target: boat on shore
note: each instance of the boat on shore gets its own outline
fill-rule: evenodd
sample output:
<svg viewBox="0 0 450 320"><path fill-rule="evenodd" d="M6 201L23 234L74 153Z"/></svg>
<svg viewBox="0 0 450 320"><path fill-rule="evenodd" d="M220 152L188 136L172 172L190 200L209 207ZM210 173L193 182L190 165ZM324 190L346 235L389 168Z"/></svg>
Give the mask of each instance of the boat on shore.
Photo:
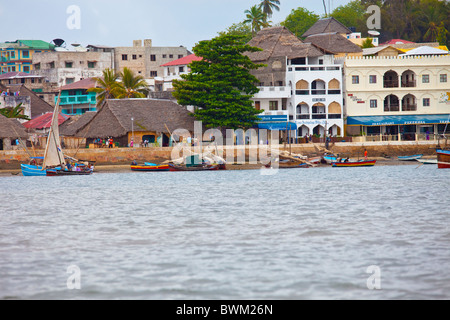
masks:
<svg viewBox="0 0 450 320"><path fill-rule="evenodd" d="M450 149L438 149L436 150L437 156L437 160L438 168L441 169L445 169L445 168L449 169L450 167Z"/></svg>
<svg viewBox="0 0 450 320"><path fill-rule="evenodd" d="M436 165L438 162L437 158L435 159L415 159L419 162L423 164L432 164Z"/></svg>
<svg viewBox="0 0 450 320"><path fill-rule="evenodd" d="M338 158L336 155L332 154L325 154L322 158L327 164L331 164L335 162L337 162Z"/></svg>
<svg viewBox="0 0 450 320"><path fill-rule="evenodd" d="M369 160L363 161L365 160L358 160L360 161L356 161L338 162L334 162L332 163L332 167L365 167L374 166L376 162L376 160Z"/></svg>
<svg viewBox="0 0 450 320"><path fill-rule="evenodd" d="M169 171L204 171L219 170L221 165L217 164L212 165L208 164L192 165L193 166L179 165L171 163L169 165Z"/></svg>
<svg viewBox="0 0 450 320"><path fill-rule="evenodd" d="M415 154L417 155L403 156L398 156L398 160L403 161L414 161L422 158L423 156L423 154Z"/></svg>
<svg viewBox="0 0 450 320"><path fill-rule="evenodd" d="M169 165L167 164L159 164L149 163L147 162L142 165L134 164L132 164L131 167L130 167L132 171L137 171L154 172L169 171Z"/></svg>

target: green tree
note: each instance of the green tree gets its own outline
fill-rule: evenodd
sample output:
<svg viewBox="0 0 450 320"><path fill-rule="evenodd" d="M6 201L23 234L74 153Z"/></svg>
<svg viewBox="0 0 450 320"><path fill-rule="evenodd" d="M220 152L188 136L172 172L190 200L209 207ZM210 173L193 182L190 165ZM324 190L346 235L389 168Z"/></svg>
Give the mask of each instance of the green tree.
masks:
<svg viewBox="0 0 450 320"><path fill-rule="evenodd" d="M19 119L30 120L30 118L22 113L22 103L19 103L16 107L12 108L13 107L9 107L1 109L0 110L0 114L6 117L7 118L14 118Z"/></svg>
<svg viewBox="0 0 450 320"><path fill-rule="evenodd" d="M266 21L265 16L260 7L253 5L250 10L246 10L244 13L246 14L246 18L243 22L251 25L252 37L257 32L261 30L263 27L267 26L267 22Z"/></svg>
<svg viewBox="0 0 450 320"><path fill-rule="evenodd" d="M200 61L194 61L190 64L191 72L183 75L181 80L173 82L174 90L173 94L180 105L190 105L195 107L194 116L206 126L211 128L232 129L252 127L254 123L258 118L257 116L261 111L255 109L250 98L259 91L255 84L259 81L249 71L264 66L260 64L254 64L244 53L261 51L261 49L245 44L244 37L237 35L222 35L209 40L199 42L193 49L195 55L204 58Z"/></svg>
<svg viewBox="0 0 450 320"><path fill-rule="evenodd" d="M108 99L113 99L117 97L118 91L118 75L112 70L108 68L108 69L103 70L103 77L94 78L96 81L96 88L91 88L86 91L93 92L97 93L97 109L100 109L106 101Z"/></svg>
<svg viewBox="0 0 450 320"><path fill-rule="evenodd" d="M367 15L366 13L367 7L362 4L360 0L353 0L346 4L347 5L342 5L334 9L330 16L334 18L340 22L344 25L348 27L355 27L358 32L367 32Z"/></svg>
<svg viewBox="0 0 450 320"><path fill-rule="evenodd" d="M315 23L319 20L319 15L307 10L306 8L300 7L292 11L281 24L287 28L299 38Z"/></svg>
<svg viewBox="0 0 450 320"><path fill-rule="evenodd" d="M128 68L125 67L119 76L121 79L117 86L117 93L116 95L118 99L127 98L146 98L149 92L149 88L148 84L142 76L135 76L133 72Z"/></svg>
<svg viewBox="0 0 450 320"><path fill-rule="evenodd" d="M422 13L421 18L418 23L424 28L425 32L423 36L423 41L428 41L435 42L438 35L438 27L441 21L445 21L446 17L445 6L440 1L436 0L425 0L420 3Z"/></svg>
<svg viewBox="0 0 450 320"><path fill-rule="evenodd" d="M279 11L280 10L279 5L280 5L280 1L276 0L261 0L259 7L262 11L264 14L266 18L265 20L267 23L267 18L269 18L272 16L273 12L273 10Z"/></svg>
<svg viewBox="0 0 450 320"><path fill-rule="evenodd" d="M252 33L250 24L243 22L239 22L241 23L235 23L229 27L224 31L218 33L219 36L228 35L238 35L243 37L245 43L249 42L252 38Z"/></svg>
<svg viewBox="0 0 450 320"><path fill-rule="evenodd" d="M437 40L441 46L445 46L447 43L447 35L448 31L445 27L445 25L444 21L442 21L438 28L438 31Z"/></svg>
<svg viewBox="0 0 450 320"><path fill-rule="evenodd" d="M370 48L375 47L373 43L372 38L367 38L362 42L361 47L362 48Z"/></svg>

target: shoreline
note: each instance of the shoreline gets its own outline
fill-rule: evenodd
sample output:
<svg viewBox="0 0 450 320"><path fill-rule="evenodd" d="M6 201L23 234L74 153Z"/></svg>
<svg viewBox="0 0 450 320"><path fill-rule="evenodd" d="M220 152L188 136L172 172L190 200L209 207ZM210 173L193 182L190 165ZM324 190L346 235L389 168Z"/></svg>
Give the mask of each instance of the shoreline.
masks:
<svg viewBox="0 0 450 320"><path fill-rule="evenodd" d="M130 168L130 164L104 164L95 166L94 173L118 173L133 172ZM369 160L377 160L376 166L391 166L410 165L414 165L419 166L422 164L417 161L402 161L395 158L392 159L386 158L369 157ZM263 164L246 164L227 164L227 170L256 170L262 168ZM5 176L22 176L21 169L2 169L0 172L0 177ZM330 165L326 164L320 164L316 167L318 168L332 167ZM424 159L431 158L426 156L425 156Z"/></svg>

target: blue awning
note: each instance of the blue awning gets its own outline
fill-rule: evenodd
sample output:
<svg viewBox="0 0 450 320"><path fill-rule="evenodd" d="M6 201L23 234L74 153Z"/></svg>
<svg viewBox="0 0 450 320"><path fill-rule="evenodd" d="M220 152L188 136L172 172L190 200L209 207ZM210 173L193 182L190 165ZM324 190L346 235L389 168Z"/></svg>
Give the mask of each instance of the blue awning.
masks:
<svg viewBox="0 0 450 320"><path fill-rule="evenodd" d="M258 123L258 129L276 130L283 131L287 129L288 130L297 130L297 125L294 123L288 122L266 122L264 123Z"/></svg>
<svg viewBox="0 0 450 320"><path fill-rule="evenodd" d="M449 123L449 114L435 114L433 115L400 115L378 116L361 116L347 117L347 125L379 126L392 125L409 125L432 124L444 124Z"/></svg>

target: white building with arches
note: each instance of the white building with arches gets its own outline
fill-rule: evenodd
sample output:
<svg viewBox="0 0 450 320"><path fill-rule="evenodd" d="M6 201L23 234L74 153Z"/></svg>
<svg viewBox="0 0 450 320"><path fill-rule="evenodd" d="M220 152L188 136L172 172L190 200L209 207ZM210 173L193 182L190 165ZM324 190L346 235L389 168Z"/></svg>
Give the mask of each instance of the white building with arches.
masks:
<svg viewBox="0 0 450 320"><path fill-rule="evenodd" d="M448 125L450 116L450 55L406 56L401 56L394 57L346 57L344 69L345 77L345 109L347 129L347 134L352 135L362 134L374 141L387 140L403 141L414 140L429 140L446 130L450 134L450 125Z"/></svg>

